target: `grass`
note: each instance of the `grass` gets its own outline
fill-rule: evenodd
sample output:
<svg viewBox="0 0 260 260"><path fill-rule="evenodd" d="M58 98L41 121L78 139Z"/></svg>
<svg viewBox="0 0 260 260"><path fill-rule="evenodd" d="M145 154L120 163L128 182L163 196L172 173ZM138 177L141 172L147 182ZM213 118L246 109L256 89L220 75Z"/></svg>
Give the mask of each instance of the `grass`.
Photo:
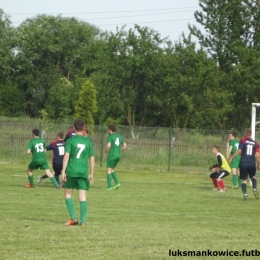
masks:
<svg viewBox="0 0 260 260"><path fill-rule="evenodd" d="M89 213L86 227L68 226L63 225L69 218L63 197L63 190L56 190L49 180L44 180L42 184L33 189L28 189L23 185L27 183L26 170L26 165L10 164L0 164L0 195L1 199L0 208L0 223L1 227L0 246L0 259L33 259L42 260L73 259L77 260L86 259L111 259L115 260L154 259L257 259L253 257L200 257L169 257L169 250L235 250L239 251L259 249L260 233L259 221L260 201L254 199L250 186L248 186L249 200L243 202L241 190L231 190L231 176L224 179L228 189L228 193L222 193L211 191L212 185L209 176L206 172L181 170L174 172L127 169L119 168L117 171L122 188L115 191L106 191L106 177L104 168L96 168L94 183L88 193ZM77 213L79 213L79 205L76 191L73 196ZM35 181L41 175L43 171L35 171Z"/></svg>

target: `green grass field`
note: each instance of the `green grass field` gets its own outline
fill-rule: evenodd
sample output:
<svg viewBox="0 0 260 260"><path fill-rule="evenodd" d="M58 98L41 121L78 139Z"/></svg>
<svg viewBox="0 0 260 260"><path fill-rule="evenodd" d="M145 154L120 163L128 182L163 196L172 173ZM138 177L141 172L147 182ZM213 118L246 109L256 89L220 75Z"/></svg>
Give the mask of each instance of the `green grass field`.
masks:
<svg viewBox="0 0 260 260"><path fill-rule="evenodd" d="M94 183L88 193L89 212L86 227L63 225L69 218L63 197L63 189L56 190L48 179L44 180L42 184L33 189L27 189L24 185L28 182L26 172L26 165L0 164L0 223L1 227L0 246L0 259L22 260L27 259L56 259L73 259L77 260L86 259L124 259L161 259L257 259L257 257L207 256L180 256L174 257L169 255L169 250L188 250L192 251L211 250L216 251L223 250L236 251L249 250L260 250L260 228L259 224L260 210L260 201L255 199L248 184L249 201L243 201L241 190L231 190L231 176L224 179L228 190L227 194L211 190L213 186L207 172L179 170L171 172L127 169L119 168L117 171L122 188L115 191L106 191L106 177L104 168L96 168ZM77 213L79 213L79 205L76 191L74 197ZM35 171L35 182L43 172Z"/></svg>

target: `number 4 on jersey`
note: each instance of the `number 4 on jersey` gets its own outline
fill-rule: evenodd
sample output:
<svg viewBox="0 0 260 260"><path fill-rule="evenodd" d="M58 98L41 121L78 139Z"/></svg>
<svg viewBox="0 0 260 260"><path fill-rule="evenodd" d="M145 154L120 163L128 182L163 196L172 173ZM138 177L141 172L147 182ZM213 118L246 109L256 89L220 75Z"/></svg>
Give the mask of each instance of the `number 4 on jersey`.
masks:
<svg viewBox="0 0 260 260"><path fill-rule="evenodd" d="M119 146L120 144L119 138L117 136L115 143L116 146Z"/></svg>

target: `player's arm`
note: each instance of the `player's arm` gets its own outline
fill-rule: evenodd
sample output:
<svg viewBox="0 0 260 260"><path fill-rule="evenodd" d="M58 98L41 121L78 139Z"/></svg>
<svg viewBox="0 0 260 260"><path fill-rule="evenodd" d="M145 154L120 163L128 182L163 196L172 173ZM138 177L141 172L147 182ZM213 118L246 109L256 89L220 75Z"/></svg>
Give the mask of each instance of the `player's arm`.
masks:
<svg viewBox="0 0 260 260"><path fill-rule="evenodd" d="M46 149L47 151L52 150L53 150L53 143L52 143L50 144L46 147Z"/></svg>
<svg viewBox="0 0 260 260"><path fill-rule="evenodd" d="M62 180L66 182L66 173L65 173L67 166L70 154L67 152L66 152L63 159L62 172Z"/></svg>
<svg viewBox="0 0 260 260"><path fill-rule="evenodd" d="M125 143L123 143L121 152L122 152L127 148L127 144Z"/></svg>
<svg viewBox="0 0 260 260"><path fill-rule="evenodd" d="M233 147L234 146L230 145L227 150L227 157L226 158L228 159L232 150Z"/></svg>
<svg viewBox="0 0 260 260"><path fill-rule="evenodd" d="M228 160L229 165L233 159L240 154L241 154L242 150L240 149L238 149Z"/></svg>
<svg viewBox="0 0 260 260"><path fill-rule="evenodd" d="M104 157L107 158L107 156L109 152L111 145L111 144L112 143L108 142L105 149Z"/></svg>
<svg viewBox="0 0 260 260"><path fill-rule="evenodd" d="M27 149L26 153L29 154L31 153L31 149Z"/></svg>
<svg viewBox="0 0 260 260"><path fill-rule="evenodd" d="M92 184L94 180L94 172L95 160L94 156L91 156L89 159L90 168L89 177L88 175L90 182L90 184Z"/></svg>
<svg viewBox="0 0 260 260"><path fill-rule="evenodd" d="M260 170L260 156L259 152L256 152L255 155L258 165L258 170Z"/></svg>

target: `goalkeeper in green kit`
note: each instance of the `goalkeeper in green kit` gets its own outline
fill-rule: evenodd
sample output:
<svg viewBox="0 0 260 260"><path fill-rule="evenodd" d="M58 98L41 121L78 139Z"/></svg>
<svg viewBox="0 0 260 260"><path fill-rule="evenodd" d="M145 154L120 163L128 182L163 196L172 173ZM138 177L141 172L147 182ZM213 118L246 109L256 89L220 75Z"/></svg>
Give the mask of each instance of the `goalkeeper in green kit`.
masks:
<svg viewBox="0 0 260 260"><path fill-rule="evenodd" d="M238 189L236 188L242 187L242 182L239 176L239 167L241 155L237 155L232 161L230 166L231 168L233 185L233 189ZM229 146L227 152L227 160L238 150L239 142L238 138L237 140L236 138L237 136L236 132L232 131L233 132L230 132L228 137L229 139ZM237 183L238 181L238 185Z"/></svg>
<svg viewBox="0 0 260 260"><path fill-rule="evenodd" d="M107 183L108 185L107 190L115 190L119 188L120 186L115 169L120 160L121 156L121 152L123 152L127 147L127 146L122 136L117 133L116 134L117 129L115 125L109 125L108 128L109 134L107 138L107 144L105 150L104 157L107 158ZM116 186L112 187L112 178L114 179L115 185Z"/></svg>

